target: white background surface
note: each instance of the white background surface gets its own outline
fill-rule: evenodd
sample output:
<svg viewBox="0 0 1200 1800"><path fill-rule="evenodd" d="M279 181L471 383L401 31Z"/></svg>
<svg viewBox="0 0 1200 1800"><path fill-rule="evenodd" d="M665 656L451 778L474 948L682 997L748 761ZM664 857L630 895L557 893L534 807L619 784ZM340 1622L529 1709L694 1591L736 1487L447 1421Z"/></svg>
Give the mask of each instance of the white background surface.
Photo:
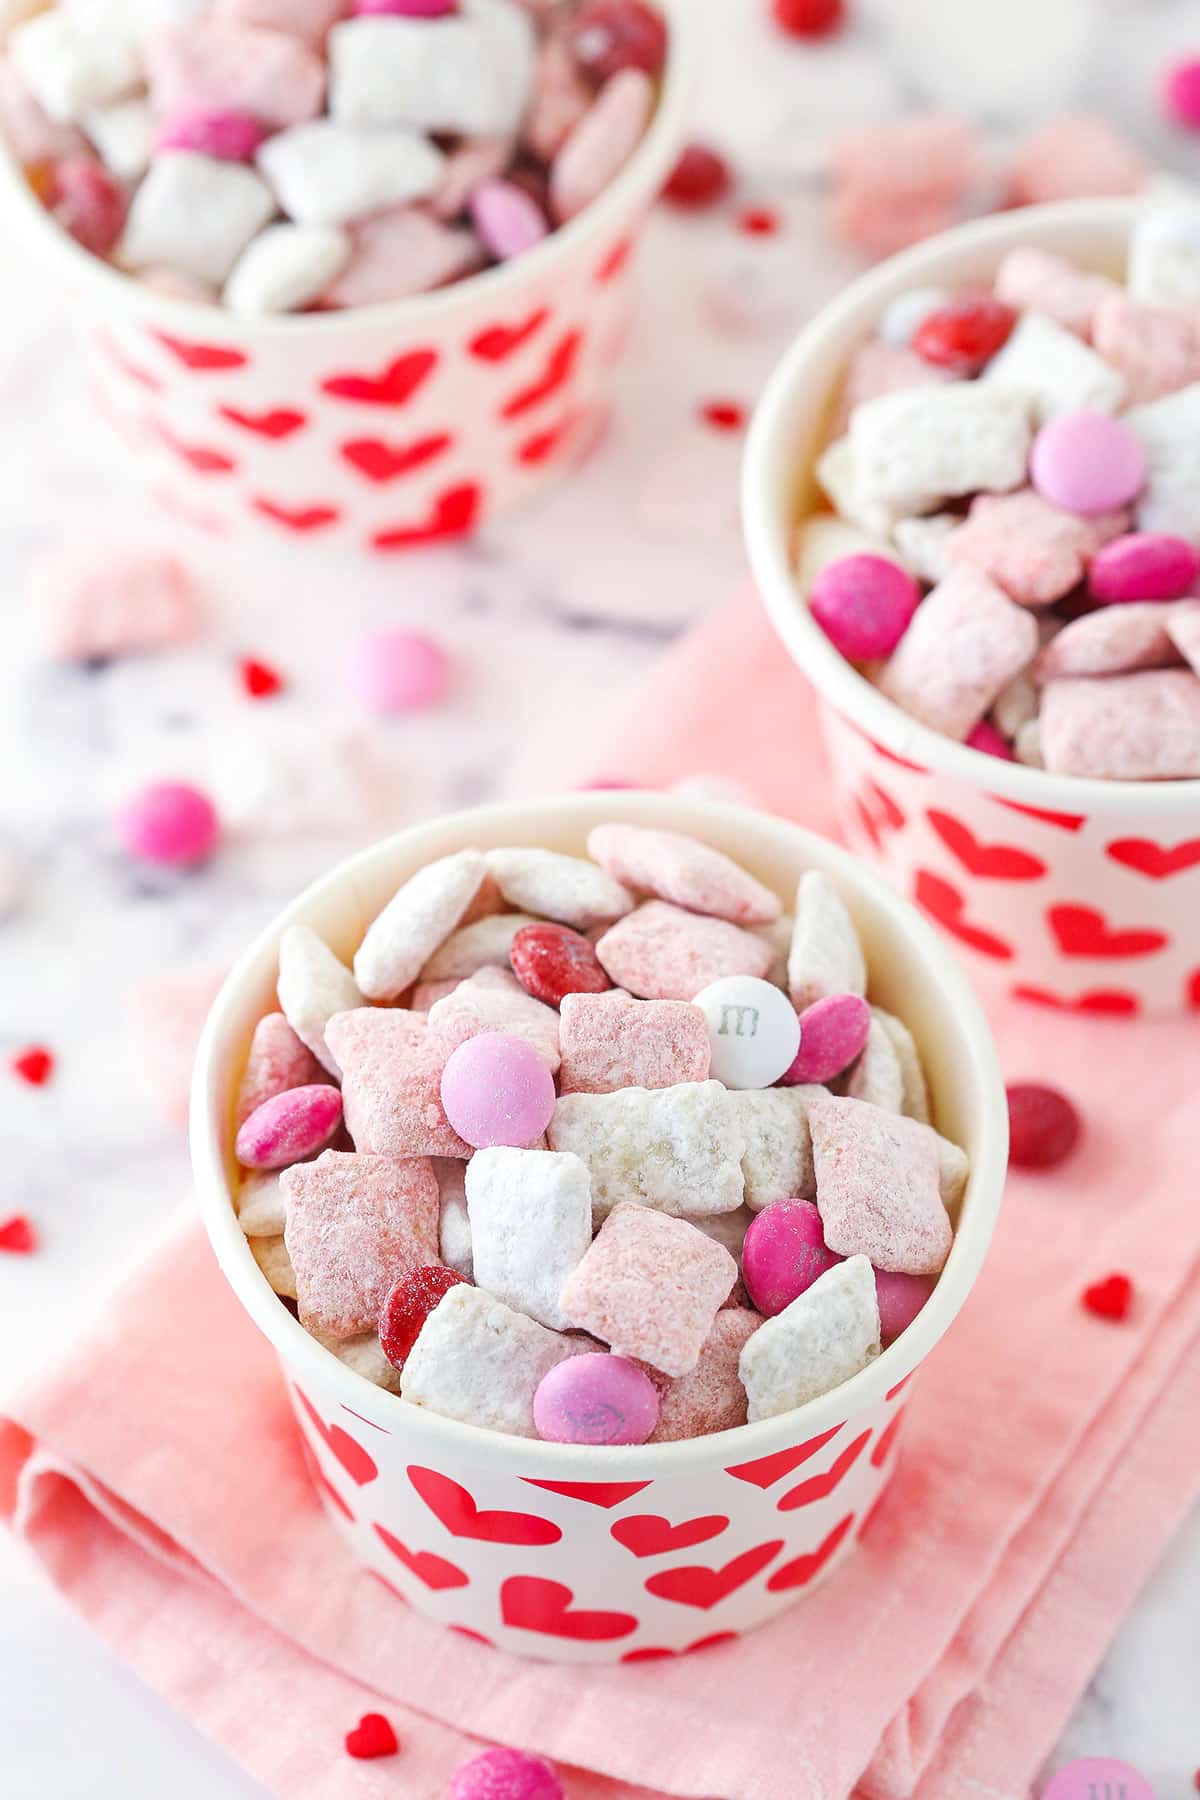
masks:
<svg viewBox="0 0 1200 1800"><path fill-rule="evenodd" d="M187 1155L181 1132L163 1120L153 1060L128 1024L129 992L139 974L219 965L303 882L356 843L435 809L603 772L585 746L603 741L603 718L674 634L732 591L742 572L734 495L739 441L699 427L695 407L708 398L750 400L796 324L856 265L824 236L819 150L831 130L932 99L967 101L985 116L995 149L1073 96L1098 104L1180 173L1200 176L1200 147L1173 140L1154 119L1153 78L1169 48L1200 48L1196 7L1139 0L902 0L859 5L860 29L818 53L787 47L761 23L766 0L694 0L709 46L696 127L737 154L745 199L778 205L787 227L776 241L739 238L726 211L700 223L658 219L641 269L644 303L611 436L572 487L466 548L362 572L199 542L189 547L208 594L210 630L194 649L98 672L56 668L45 660L21 591L30 557L61 538L146 535L135 486L89 418L67 332L70 299L8 259L0 299L0 573L7 603L0 669L0 862L18 891L0 931L0 1058L31 1040L50 1043L61 1060L52 1086L29 1091L0 1073L0 1213L28 1211L45 1241L38 1258L0 1260L0 1396L59 1354L169 1211L188 1202ZM262 1793L110 1658L0 1538L0 1800L216 1800ZM1162 1800L1183 1800L1200 1760L1200 1520L1195 1519L1125 1625L1057 1757L1119 1755L1145 1770ZM206 871L188 878L136 875L115 852L108 830L113 803L141 777L194 775L211 786L232 826L226 846ZM345 647L356 630L393 619L436 633L457 659L455 698L437 714L383 729L357 715L341 681ZM236 690L234 661L252 651L280 665L290 681L286 699L254 707Z"/></svg>

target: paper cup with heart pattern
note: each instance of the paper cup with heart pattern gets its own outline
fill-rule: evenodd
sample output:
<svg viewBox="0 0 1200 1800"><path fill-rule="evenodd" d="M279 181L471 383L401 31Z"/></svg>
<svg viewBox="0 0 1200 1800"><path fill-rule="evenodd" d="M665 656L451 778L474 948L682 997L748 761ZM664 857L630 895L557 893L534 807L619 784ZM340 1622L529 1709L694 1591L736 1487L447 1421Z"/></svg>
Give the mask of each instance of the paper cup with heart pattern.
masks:
<svg viewBox="0 0 1200 1800"><path fill-rule="evenodd" d="M77 315L88 353L91 398L135 454L153 494L171 511L224 537L252 532L286 543L385 556L467 534L576 466L604 427L613 374L632 316L634 251L645 219L683 144L691 35L686 0L659 0L671 19L671 45L658 107L642 142L620 174L591 206L527 254L474 277L405 300L347 310L258 319L164 297L80 249L39 205L8 152L0 148L0 169L9 215L60 281L78 292Z"/></svg>
<svg viewBox="0 0 1200 1800"><path fill-rule="evenodd" d="M1005 253L1023 244L1058 253L1086 269L1120 275L1138 202L1108 200L1032 208L992 217L939 236L883 264L855 283L800 333L763 395L748 442L744 466L743 517L754 574L776 631L818 693L840 825L849 844L879 867L950 935L972 974L985 986L1042 1006L1121 1016L1200 1007L1200 779L1144 784L1073 779L990 757L935 733L892 704L836 651L799 598L793 570L798 525L818 505L812 470L848 354L869 334L890 299L914 287L988 284Z"/></svg>
<svg viewBox="0 0 1200 1800"><path fill-rule="evenodd" d="M838 848L777 818L666 795L620 792L488 808L415 827L348 861L302 895L255 943L231 973L207 1023L194 1071L192 1154L200 1202L216 1256L243 1306L278 1354L318 1492L354 1556L421 1612L514 1653L577 1663L643 1660L742 1633L789 1607L850 1554L893 1469L911 1378L958 1311L978 1274L998 1210L1007 1153L1007 1116L994 1048L970 988L934 930L889 888ZM727 852L783 894L810 866L826 869L839 886L862 934L877 999L905 1017L921 1046L941 1128L967 1148L972 1168L951 1254L936 1289L914 1324L870 1366L840 1388L784 1416L689 1441L624 1448L573 1446L502 1435L437 1416L369 1384L321 1347L272 1293L234 1217L231 1113L253 1026L274 1005L279 935L288 924L307 922L347 957L396 886L429 861L468 845L530 844L581 854L592 826L615 819L687 831Z"/></svg>

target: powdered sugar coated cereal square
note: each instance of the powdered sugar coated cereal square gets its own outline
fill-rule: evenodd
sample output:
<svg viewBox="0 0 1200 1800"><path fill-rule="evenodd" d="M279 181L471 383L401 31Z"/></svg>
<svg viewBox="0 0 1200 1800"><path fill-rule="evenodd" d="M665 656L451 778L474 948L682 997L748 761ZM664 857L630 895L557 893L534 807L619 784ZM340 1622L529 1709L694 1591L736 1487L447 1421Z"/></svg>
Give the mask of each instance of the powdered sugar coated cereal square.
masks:
<svg viewBox="0 0 1200 1800"><path fill-rule="evenodd" d="M1131 409L1122 420L1139 437L1146 459L1146 480L1135 510L1139 530L1182 536L1193 541L1200 541L1200 381L1157 400Z"/></svg>
<svg viewBox="0 0 1200 1800"><path fill-rule="evenodd" d="M953 378L950 371L933 365L906 346L889 343L878 337L863 342L852 354L832 424L833 433L840 436L847 428L854 411L858 406L883 395L917 387L937 385Z"/></svg>
<svg viewBox="0 0 1200 1800"><path fill-rule="evenodd" d="M942 497L937 491L924 492L902 487L895 497L884 497L864 478L863 465L849 434L828 445L817 460L814 471L817 481L843 521L848 521L868 537L886 542L899 519L911 513L926 513L939 504Z"/></svg>
<svg viewBox="0 0 1200 1800"><path fill-rule="evenodd" d="M699 913L746 925L772 922L781 912L778 896L722 852L684 834L627 824L610 824L593 828L588 837L588 853L615 879L625 886Z"/></svg>
<svg viewBox="0 0 1200 1800"><path fill-rule="evenodd" d="M872 1015L866 1045L850 1072L845 1091L849 1097L869 1103L884 1110L898 1113L903 1110L904 1084L898 1053L890 1035L878 1018Z"/></svg>
<svg viewBox="0 0 1200 1800"><path fill-rule="evenodd" d="M1196 674L1200 677L1200 602L1186 601L1176 603L1167 626L1168 633L1176 649Z"/></svg>
<svg viewBox="0 0 1200 1800"><path fill-rule="evenodd" d="M906 1115L926 1124L930 1123L931 1115L928 1087L920 1055L911 1032L901 1019L879 1007L872 1007L873 1021L879 1024L888 1035L897 1058L901 1079L901 1101L899 1109Z"/></svg>
<svg viewBox="0 0 1200 1800"><path fill-rule="evenodd" d="M302 1043L281 1012L265 1015L255 1027L246 1066L235 1103L235 1123L239 1126L266 1100L289 1089L319 1083L326 1079L325 1071L311 1051Z"/></svg>
<svg viewBox="0 0 1200 1800"><path fill-rule="evenodd" d="M958 567L923 600L899 645L885 666L878 686L892 701L932 728L960 741L969 734L1007 683L1033 660L1039 644L1037 623L1028 611L1014 604L996 585L968 567Z"/></svg>
<svg viewBox="0 0 1200 1800"><path fill-rule="evenodd" d="M1043 691L1040 725L1045 767L1052 772L1105 779L1144 780L1200 777L1200 679L1189 670L1170 669L1099 678L1076 677L1051 681Z"/></svg>
<svg viewBox="0 0 1200 1800"><path fill-rule="evenodd" d="M854 923L832 880L821 870L807 870L801 877L797 888L792 939L788 954L787 977L789 994L798 1011L828 995L846 993L865 996L867 979L866 963Z"/></svg>
<svg viewBox="0 0 1200 1800"><path fill-rule="evenodd" d="M951 1247L952 1230L940 1190L938 1156L933 1132L914 1121L859 1100L827 1095L811 1099L808 1110L819 1208L828 1248L844 1255L864 1254L876 1268L917 1274L939 1272Z"/></svg>
<svg viewBox="0 0 1200 1800"><path fill-rule="evenodd" d="M441 1046L444 1058L469 1039L486 1032L504 1032L523 1038L540 1055L554 1075L559 1069L559 1017L555 1009L529 995L508 970L487 966L457 985L451 994L436 1002L429 1011L429 1027Z"/></svg>
<svg viewBox="0 0 1200 1800"><path fill-rule="evenodd" d="M281 1179L287 1212L285 1243L295 1271L300 1320L340 1340L374 1329L388 1291L400 1276L438 1261L438 1187L428 1160L325 1151L313 1163L292 1165Z"/></svg>
<svg viewBox="0 0 1200 1800"><path fill-rule="evenodd" d="M1152 305L1186 307L1200 305L1200 207L1147 210L1135 223L1130 234L1127 277L1128 290L1133 299Z"/></svg>
<svg viewBox="0 0 1200 1800"><path fill-rule="evenodd" d="M593 1233L589 1172L576 1154L511 1148L490 1148L477 1151L466 1166L465 1182L476 1285L548 1327L561 1331L568 1323L559 1301L563 1285L589 1247Z"/></svg>
<svg viewBox="0 0 1200 1800"><path fill-rule="evenodd" d="M237 1197L237 1214L240 1227L247 1238L262 1238L281 1237L285 1229L286 1207L278 1171L269 1171L247 1176L240 1185Z"/></svg>
<svg viewBox="0 0 1200 1800"><path fill-rule="evenodd" d="M469 1281L473 1281L473 1256L470 1224L465 1191L466 1161L458 1159L436 1157L431 1160L439 1191L439 1224L440 1262Z"/></svg>
<svg viewBox="0 0 1200 1800"><path fill-rule="evenodd" d="M280 1297L295 1300L297 1296L296 1278L287 1250L283 1234L276 1237L254 1237L249 1239L249 1247L260 1270L274 1293Z"/></svg>
<svg viewBox="0 0 1200 1800"><path fill-rule="evenodd" d="M310 1334L346 1367L386 1391L398 1394L400 1390L400 1371L390 1363L383 1352L377 1331L372 1331L342 1341L312 1329Z"/></svg>
<svg viewBox="0 0 1200 1800"><path fill-rule="evenodd" d="M1200 315L1195 307L1154 306L1137 301L1119 291L1099 305L1094 320L1094 338L1097 350L1123 375L1129 405L1145 404L1200 380Z"/></svg>
<svg viewBox="0 0 1200 1800"><path fill-rule="evenodd" d="M341 1065L344 1121L358 1151L396 1157L436 1156L466 1158L472 1151L450 1126L441 1103L441 1075L449 1052L420 1015L389 1009L362 1008L336 1016L327 1026L331 1046Z"/></svg>
<svg viewBox="0 0 1200 1800"><path fill-rule="evenodd" d="M1003 347L990 361L979 380L985 385L1009 388L1030 397L1037 424L1063 413L1086 410L1114 413L1123 403L1127 392L1124 377L1095 349L1089 348L1078 337L1045 315L1030 311L1022 317Z"/></svg>
<svg viewBox="0 0 1200 1800"><path fill-rule="evenodd" d="M731 975L765 976L772 960L770 947L756 935L727 921L691 913L669 903L655 900L645 903L608 930L596 944L597 958L614 983L640 998L691 1001L698 992L720 978Z"/></svg>
<svg viewBox="0 0 1200 1800"><path fill-rule="evenodd" d="M961 516L953 513L938 513L926 516L898 519L893 528L893 542L903 564L921 581L934 585L944 578L950 567L947 550L950 537L962 524Z"/></svg>
<svg viewBox="0 0 1200 1800"><path fill-rule="evenodd" d="M1063 676L1096 676L1127 673L1139 669L1168 667L1178 661L1178 653L1168 629L1175 611L1175 602L1133 602L1102 607L1066 624L1038 655L1032 670L1035 682L1042 684Z"/></svg>
<svg viewBox="0 0 1200 1800"><path fill-rule="evenodd" d="M1031 403L1024 393L980 382L956 382L945 386L914 389L885 396L858 408L852 420L849 437L860 494L866 503L890 505L898 515L932 510L931 503L982 489L1000 493L1020 486L1025 478L1031 435Z"/></svg>
<svg viewBox="0 0 1200 1800"><path fill-rule="evenodd" d="M508 968L511 943L517 932L535 921L532 914L505 912L486 915L468 925L461 926L441 945L421 971L420 978L422 984L438 981L466 979L485 967Z"/></svg>
<svg viewBox="0 0 1200 1800"><path fill-rule="evenodd" d="M873 1268L865 1256L853 1254L848 1260L827 1270L781 1313L761 1324L748 1340L740 1355L740 1373L748 1398L748 1418L751 1423L793 1410L850 1379L879 1355L881 1346L880 1323Z"/></svg>
<svg viewBox="0 0 1200 1800"><path fill-rule="evenodd" d="M459 1283L446 1293L426 1319L401 1372L401 1395L406 1401L461 1422L529 1438L537 1437L533 1416L533 1395L544 1376L561 1362L589 1347L546 1328L479 1288Z"/></svg>
<svg viewBox="0 0 1200 1800"><path fill-rule="evenodd" d="M559 1099L546 1135L553 1151L573 1151L586 1164L591 1178L594 1219L600 1222L618 1204L626 1200L677 1217L732 1211L742 1205L744 1135L722 1084L707 1080L658 1090L627 1088L613 1094L569 1094Z"/></svg>
<svg viewBox="0 0 1200 1800"><path fill-rule="evenodd" d="M280 940L277 992L282 1013L299 1040L308 1048L326 1070L335 1076L340 1074L339 1066L325 1039L325 1030L331 1017L363 1006L363 996L351 973L310 926L294 925L286 929Z"/></svg>
<svg viewBox="0 0 1200 1800"><path fill-rule="evenodd" d="M741 1161L746 1206L755 1213L776 1201L787 1198L814 1198L815 1186L807 1111L810 1098L826 1093L824 1088L803 1084L794 1087L730 1092L727 1103L744 1136L745 1146Z"/></svg>
<svg viewBox="0 0 1200 1800"><path fill-rule="evenodd" d="M481 851L466 848L425 866L404 884L370 925L355 957L354 974L364 996L377 1001L394 1000L410 986L437 949L457 927L485 877L486 865Z"/></svg>
<svg viewBox="0 0 1200 1800"><path fill-rule="evenodd" d="M627 1087L662 1089L686 1082L703 1082L709 1077L710 1043L707 1021L701 1009L688 1002L667 1000L635 1000L617 990L603 995L567 994L560 1007L560 1093L608 1093Z"/></svg>
<svg viewBox="0 0 1200 1800"><path fill-rule="evenodd" d="M1019 311L1038 311L1087 341L1092 339L1094 318L1101 303L1121 291L1117 283L1106 277L1079 270L1063 258L1030 246L1023 246L1008 252L998 268L994 284L995 298Z"/></svg>
<svg viewBox="0 0 1200 1800"><path fill-rule="evenodd" d="M539 917L548 918L582 932L597 926L610 923L629 913L635 902L628 890L592 861L538 848L518 847L494 849L488 853L487 866L509 905Z"/></svg>
<svg viewBox="0 0 1200 1800"><path fill-rule="evenodd" d="M635 1358L670 1376L680 1376L694 1368L721 1307L738 1276L737 1264L728 1251L685 1222L639 1205L621 1204L613 1210L562 1290L562 1310L570 1323L609 1344L615 1353Z"/></svg>
<svg viewBox="0 0 1200 1800"><path fill-rule="evenodd" d="M671 1442L735 1428L746 1423L748 1402L740 1371L741 1351L762 1322L760 1315L748 1307L732 1306L721 1310L704 1342L695 1369L660 1386L658 1422L649 1442Z"/></svg>
<svg viewBox="0 0 1200 1800"><path fill-rule="evenodd" d="M460 984L459 978L434 981L420 981L415 984L411 991L407 1010L427 1014L437 1002L454 992Z"/></svg>
<svg viewBox="0 0 1200 1800"><path fill-rule="evenodd" d="M985 576L1019 605L1047 606L1079 584L1093 555L1128 527L1128 514L1119 510L1087 518L1063 511L1029 488L1007 495L976 495L966 520L958 522L944 544L947 569L964 564Z"/></svg>

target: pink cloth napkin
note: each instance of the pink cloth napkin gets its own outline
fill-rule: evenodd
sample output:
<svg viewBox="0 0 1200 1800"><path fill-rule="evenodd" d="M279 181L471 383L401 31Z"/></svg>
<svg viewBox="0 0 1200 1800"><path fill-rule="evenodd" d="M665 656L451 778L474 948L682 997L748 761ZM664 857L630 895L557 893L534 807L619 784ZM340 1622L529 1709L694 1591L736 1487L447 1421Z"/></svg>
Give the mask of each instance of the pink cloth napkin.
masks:
<svg viewBox="0 0 1200 1800"><path fill-rule="evenodd" d="M1144 1024L1005 1010L994 1021L1010 1078L1055 1078L1086 1110L1086 1140L1064 1171L1012 1178L995 1244L974 1296L914 1388L897 1474L856 1555L834 1581L744 1641L670 1663L589 1671L520 1662L442 1632L388 1598L350 1562L312 1498L273 1355L244 1318L192 1225L155 1254L68 1365L23 1398L0 1425L0 1509L60 1588L122 1657L275 1792L292 1800L435 1800L476 1736L535 1748L564 1765L570 1799L869 1800L1021 1800L1127 1607L1200 1487L1200 1236L1191 1181L1195 1144L1195 1022ZM657 784L703 770L744 781L773 809L824 826L824 780L806 687L783 661L754 602L745 596L669 655L593 770ZM401 1762L350 1763L339 1741L363 1710L386 1710L404 1742ZM1083 1286L1118 1269L1136 1281L1136 1308L1124 1324L1104 1323L1080 1307Z"/></svg>

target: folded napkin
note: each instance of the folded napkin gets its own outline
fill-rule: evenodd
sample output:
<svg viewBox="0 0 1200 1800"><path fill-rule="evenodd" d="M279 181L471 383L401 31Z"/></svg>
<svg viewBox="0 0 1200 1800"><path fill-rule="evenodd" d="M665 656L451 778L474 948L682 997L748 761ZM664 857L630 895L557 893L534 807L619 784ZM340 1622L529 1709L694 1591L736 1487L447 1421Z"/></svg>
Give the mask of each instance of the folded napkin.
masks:
<svg viewBox="0 0 1200 1800"><path fill-rule="evenodd" d="M275 1792L292 1800L434 1800L479 1737L535 1748L563 1765L570 1800L843 1800L854 1792L866 1800L1021 1800L1138 1587L1200 1489L1200 1228L1186 1173L1194 1161L1194 1022L1137 1023L1004 1009L994 1019L1008 1077L1055 1080L1075 1094L1087 1119L1082 1147L1060 1172L1012 1177L993 1249L972 1299L915 1384L896 1475L856 1554L833 1581L745 1640L672 1662L594 1670L522 1662L440 1631L382 1593L329 1531L310 1490L275 1360L228 1292L194 1224L152 1256L66 1367L19 1400L0 1424L0 1512L95 1629L153 1685ZM772 809L825 827L823 770L806 687L783 659L752 599L744 597L669 655L592 772L658 784L703 770L745 783ZM401 1762L350 1763L339 1742L363 1710L386 1710L402 1740ZM1124 1323L1104 1322L1081 1308L1083 1286L1117 1270L1135 1280L1136 1306Z"/></svg>

